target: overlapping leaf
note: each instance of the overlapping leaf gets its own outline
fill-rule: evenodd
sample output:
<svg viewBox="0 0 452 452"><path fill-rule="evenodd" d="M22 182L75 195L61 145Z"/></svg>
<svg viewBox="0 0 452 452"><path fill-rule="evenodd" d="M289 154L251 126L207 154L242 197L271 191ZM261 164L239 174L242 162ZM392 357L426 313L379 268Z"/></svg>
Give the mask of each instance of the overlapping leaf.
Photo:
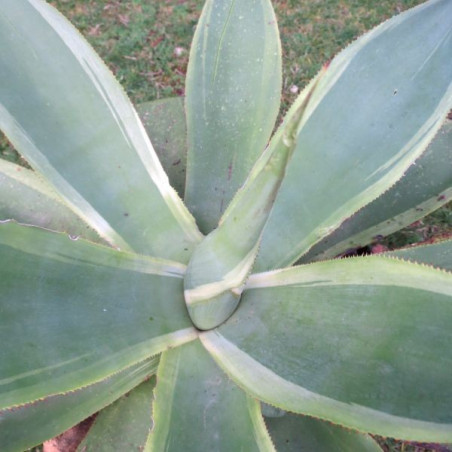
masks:
<svg viewBox="0 0 452 452"><path fill-rule="evenodd" d="M157 383L153 413L154 426L146 445L145 451L180 451L182 445L186 451L235 451L240 450L265 452L274 450L273 446L267 432L261 415L259 403L249 397L233 383L229 379L215 363L198 341L195 341L162 354L161 362L157 375Z"/></svg>
<svg viewBox="0 0 452 452"><path fill-rule="evenodd" d="M376 238L390 234L420 219L445 204L452 199L452 143L452 121L447 120L427 150L408 170L401 180L383 195L348 219L335 231L312 248L300 261L304 262L331 258L346 251L367 245Z"/></svg>
<svg viewBox="0 0 452 452"><path fill-rule="evenodd" d="M264 401L284 409L314 416L356 429L386 436L423 441L448 442L452 441L452 420L450 408L452 402L451 343L452 338L449 326L452 319L452 275L442 270L382 257L371 257L324 262L278 271L254 275L250 279L236 314L219 328L201 335L202 342L234 380L252 394Z"/></svg>
<svg viewBox="0 0 452 452"><path fill-rule="evenodd" d="M107 379L82 389L62 395L52 396L34 403L0 412L0 442L2 452L14 452L27 449L61 433L114 401L119 397L130 390L156 371L159 358L151 358L122 371ZM148 420L148 427L150 422L150 416Z"/></svg>
<svg viewBox="0 0 452 452"><path fill-rule="evenodd" d="M24 447L58 431L122 394L151 373L149 357L163 351L153 410L153 428L148 437L153 382L146 383L113 406L100 419L82 447L94 450L111 447L100 438L115 427L114 448L144 447L153 450L232 450L274 450L255 397L285 409L310 415L359 430L422 441L452 441L450 352L452 311L452 276L445 271L385 257L322 263L251 276L237 313L215 331L198 334L187 314L182 289L185 266L177 262L140 256L85 242L65 226L54 226L71 234L56 234L11 223L0 225L0 342L15 345L0 349L0 408L6 408L3 434L12 445L23 422L31 422L36 430L22 439ZM65 203L114 246L186 262L202 237L189 213L172 188L132 107L106 68L63 18L40 0L5 0L0 13L0 76L11 83L0 84L0 123L16 146L62 195ZM361 39L335 59L309 105L298 132L296 158L286 178L265 234L257 270L290 264L359 209L390 187L423 151L438 129L451 101L452 2L434 0L383 25ZM189 143L187 201L204 233L213 229L268 140L278 108L281 78L279 38L270 1L208 0L196 33L187 82L188 139ZM240 294L283 172L280 168L275 182L242 189L227 211L218 230L220 248L231 258L224 268L243 270L237 284L225 287ZM278 446L307 428L300 447L332 450L326 435L331 434L336 445L370 451L376 447L368 436L343 431L315 419L300 419L288 414L284 420L268 420ZM180 195L183 191L184 128L180 120L180 101L174 101L174 124L163 132L175 139L165 165ZM4 169L1 177L24 192L44 195L44 210L56 204L57 223L65 208L51 190L27 171L18 177ZM394 255L450 269L450 241L435 246L398 252ZM310 93L311 84L293 106L284 125L289 125ZM118 428L130 415L138 419L134 431ZM235 213L247 220L234 228ZM271 147L256 166L265 167ZM412 45L413 28L422 45ZM428 201L433 199L439 183L430 189ZM159 114L155 103L146 114ZM256 201L254 192L267 193ZM56 423L45 424L57 413ZM22 213L33 216L30 206Z"/></svg>
<svg viewBox="0 0 452 452"><path fill-rule="evenodd" d="M265 151L256 163L246 181L231 202L215 230L210 233L194 251L190 260L184 280L184 295L190 315L195 325L201 329L210 329L216 327L228 318L236 308L247 277L250 272L258 252L262 232L267 221L296 144L295 139L311 96L317 84L313 84L312 89L307 92L305 99L291 119L280 128Z"/></svg>
<svg viewBox="0 0 452 452"><path fill-rule="evenodd" d="M168 98L141 104L136 107L148 135L152 139L152 143L160 161L168 177L170 182L181 198L184 197L186 173L187 145L187 137L184 104L184 98Z"/></svg>
<svg viewBox="0 0 452 452"><path fill-rule="evenodd" d="M151 379L143 383L132 391L121 398L98 414L93 425L90 429L87 435L78 448L78 452L99 452L143 450L150 430L152 426L152 405L153 393L156 381L155 376Z"/></svg>
<svg viewBox="0 0 452 452"><path fill-rule="evenodd" d="M33 167L46 177L73 210L109 242L121 248L186 262L193 247L201 238L193 219L170 185L141 123L128 98L101 60L70 24L50 6L39 0L7 0L2 3L0 14L0 81L0 126L19 152L24 155Z"/></svg>
<svg viewBox="0 0 452 452"><path fill-rule="evenodd" d="M15 345L0 348L0 408L24 404L52 394L57 394L89 385L159 352L167 348L194 339L196 335L186 311L182 290L184 266L171 262L132 255L81 240L73 241L68 236L10 223L0 225L0 343Z"/></svg>
<svg viewBox="0 0 452 452"><path fill-rule="evenodd" d="M344 220L392 186L421 154L440 127L452 103L452 3L447 0L433 0L410 10L386 22L359 39L334 59L325 75L320 82L310 106L310 115L298 136L298 145L277 199L263 237L261 250L256 263L256 271L282 267L294 262L315 244L336 229Z"/></svg>
<svg viewBox="0 0 452 452"><path fill-rule="evenodd" d="M452 240L448 240L428 245L415 246L410 248L402 249L387 253L388 256L395 256L407 260L416 262L420 262L450 271L452 271Z"/></svg>
<svg viewBox="0 0 452 452"><path fill-rule="evenodd" d="M65 232L73 236L80 236L93 241L100 241L100 236L82 220L66 205L61 197L43 180L34 172L18 165L0 159L0 222L12 219L21 223L39 226L47 229Z"/></svg>
<svg viewBox="0 0 452 452"><path fill-rule="evenodd" d="M37 173L27 169L22 166L0 159L0 221L10 219L25 224L33 225L56 231L65 232L73 236L79 236L94 241L103 241L95 231L86 224L79 216L75 214L58 193ZM182 197L185 183L186 161L186 136L185 117L183 107L183 100L179 98L172 98L146 103L138 106L138 112L149 136L152 136L153 144L172 185Z"/></svg>
<svg viewBox="0 0 452 452"><path fill-rule="evenodd" d="M264 149L270 137L279 108L281 85L281 51L276 20L270 0L208 0L205 5L198 24L191 49L186 85L186 100L188 143L187 185L185 194L187 205L194 214L201 230L206 234L216 227L221 216L235 193L243 183L257 158Z"/></svg>
<svg viewBox="0 0 452 452"><path fill-rule="evenodd" d="M313 452L381 452L382 450L376 442L370 436L337 426L317 419L304 416L298 416L287 413L282 416L270 418L266 418L266 424L277 449L280 452Z"/></svg>

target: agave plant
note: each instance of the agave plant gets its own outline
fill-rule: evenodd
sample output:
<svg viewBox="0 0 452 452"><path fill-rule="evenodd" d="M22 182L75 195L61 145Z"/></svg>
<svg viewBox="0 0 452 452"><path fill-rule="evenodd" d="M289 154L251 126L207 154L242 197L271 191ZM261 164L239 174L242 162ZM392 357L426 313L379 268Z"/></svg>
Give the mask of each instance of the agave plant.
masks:
<svg viewBox="0 0 452 452"><path fill-rule="evenodd" d="M445 119L452 102L452 1L432 0L385 22L340 53L302 92L271 139L280 104L282 48L270 0L207 0L201 16L190 53L185 103L180 98L139 107L146 128L111 73L72 26L43 0L2 0L0 18L0 127L35 171L0 160L0 450L21 451L61 432L100 410L81 446L80 451L124 451L381 450L371 434L416 441L452 442L452 276L451 241L379 255L338 259L346 250L415 221L451 199L452 124Z"/></svg>

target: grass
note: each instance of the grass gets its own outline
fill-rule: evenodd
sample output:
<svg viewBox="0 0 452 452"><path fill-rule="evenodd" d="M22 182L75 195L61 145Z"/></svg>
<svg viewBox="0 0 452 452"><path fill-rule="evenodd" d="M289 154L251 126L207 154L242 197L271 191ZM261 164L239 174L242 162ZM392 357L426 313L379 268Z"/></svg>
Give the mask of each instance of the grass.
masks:
<svg viewBox="0 0 452 452"><path fill-rule="evenodd" d="M183 95L185 75L188 58L188 51L196 22L202 6L201 1L153 1L133 0L127 1L57 0L49 1L72 21L108 64L135 104L166 97Z"/></svg>
<svg viewBox="0 0 452 452"><path fill-rule="evenodd" d="M134 103L139 103L160 98L183 95L188 53L195 25L204 0L106 0L50 0L82 33L106 62L124 87ZM329 60L348 43L367 30L397 13L422 2L421 0L305 0L273 0L281 31L283 52L283 111L287 109L303 86L311 79L325 62ZM386 238L382 244L391 248L452 234L452 202L449 205L413 225ZM413 452L440 450L381 439L381 443L387 451L398 451ZM4 138L0 137L0 157L25 164Z"/></svg>

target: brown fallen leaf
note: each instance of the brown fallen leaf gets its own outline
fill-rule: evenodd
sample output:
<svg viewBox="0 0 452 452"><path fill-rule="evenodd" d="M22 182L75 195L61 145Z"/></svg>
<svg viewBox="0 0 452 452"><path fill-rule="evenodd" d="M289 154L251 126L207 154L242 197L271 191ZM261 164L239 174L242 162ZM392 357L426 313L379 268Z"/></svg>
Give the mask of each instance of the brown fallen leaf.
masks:
<svg viewBox="0 0 452 452"><path fill-rule="evenodd" d="M118 17L119 22L123 25L127 27L129 25L130 21L130 16L126 14L118 14L117 19Z"/></svg>
<svg viewBox="0 0 452 452"><path fill-rule="evenodd" d="M83 421L79 424L64 432L58 436L54 438L43 443L43 452L75 452L77 448L88 432L91 426L95 419L96 415L93 415Z"/></svg>
<svg viewBox="0 0 452 452"><path fill-rule="evenodd" d="M88 31L88 35L93 36L98 36L101 34L100 27L101 29L101 24L99 23L89 29Z"/></svg>

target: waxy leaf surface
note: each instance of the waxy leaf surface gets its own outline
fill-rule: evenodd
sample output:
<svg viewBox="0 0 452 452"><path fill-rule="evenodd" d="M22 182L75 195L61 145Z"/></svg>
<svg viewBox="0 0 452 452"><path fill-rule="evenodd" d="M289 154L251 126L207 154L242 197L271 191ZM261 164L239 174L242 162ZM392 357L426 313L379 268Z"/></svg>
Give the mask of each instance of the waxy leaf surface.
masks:
<svg viewBox="0 0 452 452"><path fill-rule="evenodd" d="M381 196L366 206L344 222L339 228L316 245L300 260L304 263L314 260L324 260L353 249L367 245L377 238L388 235L409 225L420 219L448 202L452 199L452 121L447 120L426 151L408 170L402 179Z"/></svg>
<svg viewBox="0 0 452 452"><path fill-rule="evenodd" d="M407 260L418 262L420 262L450 271L452 271L452 240L448 240L433 244L416 246L410 248L402 249L386 253L389 256L395 256Z"/></svg>
<svg viewBox="0 0 452 452"><path fill-rule="evenodd" d="M423 152L440 127L452 103L452 3L448 0L433 0L392 18L356 41L332 61L325 75L320 81L309 107L308 117L297 138L298 144L263 236L261 249L255 267L256 271L278 268L291 264L358 210L375 199L394 184Z"/></svg>
<svg viewBox="0 0 452 452"><path fill-rule="evenodd" d="M186 310L182 292L184 267L179 264L128 254L81 240L75 241L64 235L9 223L0 225L0 342L4 344L14 343L14 347L1 347L0 352L0 409L31 402L46 396L69 391L94 383L167 348L197 338Z"/></svg>
<svg viewBox="0 0 452 452"><path fill-rule="evenodd" d="M217 226L218 221L235 193L245 180L257 158L267 145L279 110L281 86L281 51L277 23L270 0L208 0L205 5L192 43L186 83L186 101L188 144L187 182L185 195L186 203L193 213L202 232L207 233Z"/></svg>
<svg viewBox="0 0 452 452"><path fill-rule="evenodd" d="M270 418L265 418L265 421L278 452L355 452L382 452L380 446L368 435L356 432L352 430L343 428L327 422L305 416L297 415L287 413L282 416Z"/></svg>
<svg viewBox="0 0 452 452"><path fill-rule="evenodd" d="M37 0L4 0L0 13L0 126L18 151L54 186L72 209L109 242L120 248L186 262L192 249L201 238L193 219L176 193L170 185L136 112L120 86L101 60L66 19L44 2Z"/></svg>
<svg viewBox="0 0 452 452"><path fill-rule="evenodd" d="M78 452L100 452L123 451L138 451L143 450L150 430L152 426L152 405L153 393L156 381L154 377L140 385L108 407L101 411L97 416L87 435L78 448Z"/></svg>
<svg viewBox="0 0 452 452"><path fill-rule="evenodd" d="M35 172L13 163L0 159L0 221L5 221L11 219L21 223L38 226L50 230L65 232L73 236L79 236L94 241L102 241L98 234L76 215L52 187Z"/></svg>
<svg viewBox="0 0 452 452"><path fill-rule="evenodd" d="M155 373L159 358L150 358L93 385L66 394L51 396L45 399L30 404L0 412L0 442L2 452L14 452L27 449L59 434L103 408L139 384L151 374Z"/></svg>
<svg viewBox="0 0 452 452"><path fill-rule="evenodd" d="M261 400L284 409L318 417L347 427L391 437L421 441L449 442L452 438L452 419L450 409L452 401L452 375L450 371L452 335L449 326L452 319L452 275L444 271L408 262L376 256L318 263L284 270L253 275L250 279L237 312L222 327L200 335L203 344L239 385Z"/></svg>
<svg viewBox="0 0 452 452"><path fill-rule="evenodd" d="M157 382L153 412L154 427L148 439L145 451L158 451L162 450L179 452L182 444L185 451L228 451L235 452L239 450L269 452L274 449L265 427L258 402L250 398L231 381L204 349L198 340L163 353L157 375Z"/></svg>
<svg viewBox="0 0 452 452"><path fill-rule="evenodd" d="M243 186L233 198L216 229L212 231L194 251L190 259L184 281L184 295L191 318L197 327L204 330L214 328L226 320L236 308L247 277L251 270L258 252L261 236L293 152L295 145L295 138L312 91L309 91L304 102L293 116L276 134L267 148L256 163Z"/></svg>
<svg viewBox="0 0 452 452"><path fill-rule="evenodd" d="M187 144L187 136L184 106L184 98L179 97L177 98L169 98L145 103L137 105L137 110L148 135L152 140L153 145L159 159L169 179L170 184L177 192L182 199L184 197L186 174Z"/></svg>

